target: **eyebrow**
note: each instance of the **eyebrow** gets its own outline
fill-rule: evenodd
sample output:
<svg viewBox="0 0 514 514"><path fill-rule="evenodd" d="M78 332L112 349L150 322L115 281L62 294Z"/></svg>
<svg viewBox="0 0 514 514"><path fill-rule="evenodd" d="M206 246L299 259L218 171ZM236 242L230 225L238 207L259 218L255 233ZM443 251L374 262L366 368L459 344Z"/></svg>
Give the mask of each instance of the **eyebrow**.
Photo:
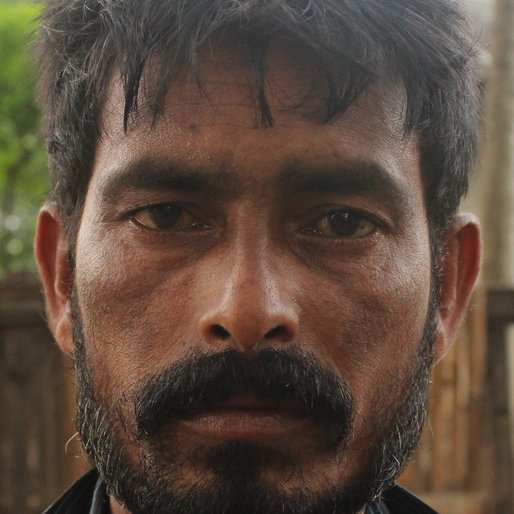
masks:
<svg viewBox="0 0 514 514"><path fill-rule="evenodd" d="M402 206L411 206L412 202L410 191L404 181L396 177L379 164L362 160L356 160L340 165L312 169L294 165L284 169L281 179L284 192L288 194L312 194L337 193L349 196L366 193L375 195L376 197L389 204L397 210Z"/></svg>
<svg viewBox="0 0 514 514"><path fill-rule="evenodd" d="M116 169L106 175L105 179L101 180L98 189L100 198L107 203L115 203L124 193L141 190L154 191L181 191L191 193L208 193L228 199L236 196L239 192L228 172L221 170L209 170L199 166L181 165L177 163L169 162L164 163L153 159L143 158L131 162L128 166Z"/></svg>
<svg viewBox="0 0 514 514"><path fill-rule="evenodd" d="M278 179L279 190L285 197L293 195L334 193L348 196L366 193L371 194L389 205L394 214L398 215L412 204L411 195L407 186L378 163L361 160L357 160L331 166L313 167L295 163L287 166L280 171ZM108 203L114 203L126 192L142 190L153 191L180 191L188 193L204 193L226 200L233 200L248 190L249 186L244 184L244 180L234 178L234 174L221 168L214 169L144 158L140 158L126 166L107 174L105 179L100 181L98 191L102 200Z"/></svg>

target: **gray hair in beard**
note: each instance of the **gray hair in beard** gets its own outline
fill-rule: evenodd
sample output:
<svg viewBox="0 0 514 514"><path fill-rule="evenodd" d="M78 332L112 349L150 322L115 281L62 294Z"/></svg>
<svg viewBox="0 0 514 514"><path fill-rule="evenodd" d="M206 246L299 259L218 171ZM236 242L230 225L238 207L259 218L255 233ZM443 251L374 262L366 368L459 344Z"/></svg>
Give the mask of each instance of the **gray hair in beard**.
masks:
<svg viewBox="0 0 514 514"><path fill-rule="evenodd" d="M423 335L420 341L416 364L399 400L392 408L383 408L383 422L377 435L373 460L367 470L349 484L333 486L322 496L304 489L293 495L280 494L263 483L256 471L258 460L255 448L246 444L225 445L218 454L228 459L248 463L250 469L239 466L233 475L234 481L223 483L207 483L201 491L174 491L162 477L151 477L156 472L151 466L140 470L133 469L126 460L122 443L117 439L114 427L123 428L122 418L116 407L106 408L97 396L87 358L81 319L75 292L72 293L72 313L74 326L75 360L77 384L77 426L85 451L95 464L110 493L128 507L133 514L198 514L279 512L295 514L320 514L333 511L345 514L353 514L379 497L401 471L414 450L424 424L426 412L428 380L433 361L433 351L437 322L437 292L434 288ZM350 427L346 430L345 437L349 434ZM343 390L350 390L344 385Z"/></svg>

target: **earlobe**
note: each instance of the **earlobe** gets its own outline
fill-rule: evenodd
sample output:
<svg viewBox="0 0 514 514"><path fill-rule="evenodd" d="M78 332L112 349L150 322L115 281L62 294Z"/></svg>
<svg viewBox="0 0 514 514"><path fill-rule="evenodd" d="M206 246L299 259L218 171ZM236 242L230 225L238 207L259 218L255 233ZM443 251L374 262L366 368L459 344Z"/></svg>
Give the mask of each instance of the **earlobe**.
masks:
<svg viewBox="0 0 514 514"><path fill-rule="evenodd" d="M69 242L54 204L47 204L40 210L37 224L35 242L35 254L44 291L47 317L50 329L61 350L69 356L73 357L73 349L72 326L70 302L73 280L72 272L68 258Z"/></svg>
<svg viewBox="0 0 514 514"><path fill-rule="evenodd" d="M480 232L478 220L472 214L458 214L441 241L442 249L442 256L439 275L440 284L439 327L435 345L435 361L439 360L451 345L456 335L461 321L464 316L467 305L478 276L480 265Z"/></svg>

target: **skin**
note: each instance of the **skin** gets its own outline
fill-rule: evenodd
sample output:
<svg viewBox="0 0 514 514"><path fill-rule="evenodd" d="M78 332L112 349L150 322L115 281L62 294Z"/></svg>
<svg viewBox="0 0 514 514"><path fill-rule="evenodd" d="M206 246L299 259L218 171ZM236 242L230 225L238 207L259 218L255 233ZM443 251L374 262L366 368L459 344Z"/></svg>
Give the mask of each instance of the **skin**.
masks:
<svg viewBox="0 0 514 514"><path fill-rule="evenodd" d="M301 425L275 405L255 411L255 398L236 398L231 406L180 424L176 432L177 444L185 458L199 445L240 438L279 446L298 456L303 479L313 490L323 491L327 484L346 482L365 468L384 412L393 408L412 372L427 314L431 283L430 245L416 137L404 138L402 124L403 88L393 80L383 80L370 87L343 115L325 125L318 122L325 91L320 83L312 87L310 62L279 49L270 52L268 96L275 122L272 128L261 125L251 85L252 74L239 54L223 49L203 57L201 70L209 96L201 95L193 78L186 73L169 91L163 114L153 127L143 107L127 133L122 130L122 91L115 73L102 119L106 135L98 142L76 246L74 277L65 258L69 242L54 205L49 204L41 210L36 241L36 252L45 289L50 326L63 352L73 357L69 298L72 285L76 288L92 374L103 405L121 405L128 429L119 431L132 463L144 457L144 450L130 439L134 415L127 406L141 380L183 358L192 347L208 353L231 348L251 356L264 347L297 347L309 352L350 385L357 411L349 444L334 458L313 442L317 431L307 420ZM479 254L478 226L474 217L459 215L444 236L439 322L434 349L437 361L453 339L478 272ZM178 204L184 209L171 228L157 229L147 205ZM329 214L348 210L359 222L353 234L339 235L330 222ZM286 492L299 485L299 477L270 466L263 474ZM190 484L202 480L201 472L191 467L183 470ZM197 189L186 179L195 172L208 186ZM113 498L110 505L114 514L129 512ZM169 179L181 174L181 187ZM305 177L293 188L291 177ZM303 99L302 108L290 108Z"/></svg>

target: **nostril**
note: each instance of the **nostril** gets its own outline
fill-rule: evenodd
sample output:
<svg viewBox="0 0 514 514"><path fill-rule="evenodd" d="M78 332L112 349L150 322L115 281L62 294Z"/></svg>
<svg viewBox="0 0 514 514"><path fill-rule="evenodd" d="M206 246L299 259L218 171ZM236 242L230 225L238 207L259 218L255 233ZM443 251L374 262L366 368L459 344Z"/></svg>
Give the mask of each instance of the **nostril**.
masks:
<svg viewBox="0 0 514 514"><path fill-rule="evenodd" d="M278 325L272 329L267 332L264 337L266 339L275 339L284 340L288 339L288 332L287 328L283 325Z"/></svg>
<svg viewBox="0 0 514 514"><path fill-rule="evenodd" d="M230 334L225 328L218 324L216 324L212 326L211 331L215 338L223 340L230 338Z"/></svg>

